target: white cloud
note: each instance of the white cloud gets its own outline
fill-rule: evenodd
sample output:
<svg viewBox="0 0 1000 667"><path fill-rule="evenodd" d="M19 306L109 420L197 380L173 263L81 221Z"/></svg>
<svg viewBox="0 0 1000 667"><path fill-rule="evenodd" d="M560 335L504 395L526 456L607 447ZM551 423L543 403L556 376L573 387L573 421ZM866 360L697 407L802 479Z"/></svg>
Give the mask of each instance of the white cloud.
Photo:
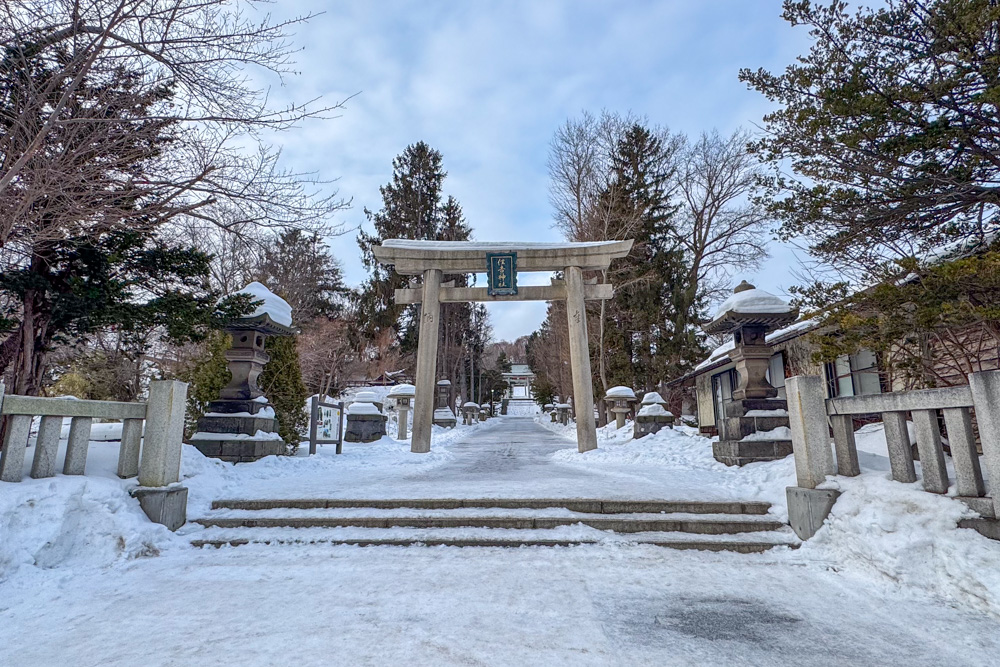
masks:
<svg viewBox="0 0 1000 667"><path fill-rule="evenodd" d="M320 95L333 102L360 91L338 120L313 121L278 136L288 167L336 180L341 194L354 199L354 208L341 218L352 225L365 224L362 208L380 208L379 186L390 180L392 159L408 144L422 139L442 152L449 175L444 188L459 199L478 240L556 240L547 194L546 153L551 133L561 122L585 109L632 110L672 129L695 133L715 126L724 131L759 121L767 102L736 79L739 67L781 68L804 50L802 31L793 30L779 18L781 0L750 2L739 0L610 3L572 0L537 2L381 2L286 2L270 6L274 14L325 11L297 31L296 42L305 48L297 57L300 73L274 92L274 99L304 100ZM544 304L501 304L490 306L497 338L510 338L533 331L544 316ZM352 234L330 240L350 282L360 282L365 275Z"/></svg>

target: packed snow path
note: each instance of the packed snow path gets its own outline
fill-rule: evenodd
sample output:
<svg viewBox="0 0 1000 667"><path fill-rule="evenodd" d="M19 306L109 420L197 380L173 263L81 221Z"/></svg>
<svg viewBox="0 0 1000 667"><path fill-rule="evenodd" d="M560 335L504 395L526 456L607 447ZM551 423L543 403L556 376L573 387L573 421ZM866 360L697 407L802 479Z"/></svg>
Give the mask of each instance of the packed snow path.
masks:
<svg viewBox="0 0 1000 667"><path fill-rule="evenodd" d="M859 578L816 563L800 562L778 553L753 556L598 546L560 548L480 549L409 547L248 546L207 550L188 549L130 561L110 569L87 569L54 576L43 570L6 585L0 608L0 664L30 667L71 663L77 667L127 665L460 665L761 665L907 665L995 665L1000 643L996 618L959 609L884 581Z"/></svg>
<svg viewBox="0 0 1000 667"><path fill-rule="evenodd" d="M537 424L532 418L508 416L492 420L482 427L473 429L459 441L447 446L448 460L443 464L409 473L401 466L374 466L370 469L351 469L349 478L342 478L335 466L296 476L294 480L248 479L240 487L238 496L243 498L294 497L412 498L469 497L567 497L653 499L741 499L738 494L719 487L717 477L708 476L701 484L697 472L689 473L670 484L664 484L663 470L636 470L636 466L603 465L582 467L571 462L576 455L575 442ZM559 450L572 454L569 463L552 455ZM345 448L362 448L366 445L345 444ZM411 460L418 462L425 454L415 454Z"/></svg>

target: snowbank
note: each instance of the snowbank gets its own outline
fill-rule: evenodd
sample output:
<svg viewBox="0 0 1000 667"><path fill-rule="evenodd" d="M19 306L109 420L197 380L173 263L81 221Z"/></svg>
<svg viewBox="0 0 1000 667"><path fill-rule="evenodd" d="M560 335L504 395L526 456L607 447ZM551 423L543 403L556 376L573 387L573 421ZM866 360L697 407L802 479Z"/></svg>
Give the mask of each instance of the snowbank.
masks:
<svg viewBox="0 0 1000 667"><path fill-rule="evenodd" d="M903 587L913 587L958 603L1000 615L1000 543L986 539L974 531L957 528L958 520L976 515L960 501L924 491L920 482L904 484L888 479L885 473L867 472L856 478L837 477L827 482L824 487L838 489L842 492L824 526L802 546L800 555L830 561L884 578Z"/></svg>

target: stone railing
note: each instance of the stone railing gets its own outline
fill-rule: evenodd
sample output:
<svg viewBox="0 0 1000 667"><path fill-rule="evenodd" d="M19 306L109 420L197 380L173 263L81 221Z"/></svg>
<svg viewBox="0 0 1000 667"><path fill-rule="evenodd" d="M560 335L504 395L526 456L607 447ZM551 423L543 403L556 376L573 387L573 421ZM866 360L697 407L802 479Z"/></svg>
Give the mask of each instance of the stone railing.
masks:
<svg viewBox="0 0 1000 667"><path fill-rule="evenodd" d="M0 415L6 419L6 429L0 460L0 482L21 482L23 474L24 460L34 417L40 417L30 474L32 478L47 478L56 474L63 419L71 419L62 471L66 475L84 475L93 419L119 420L123 422L116 473L121 478L138 477L139 488L132 492L151 519L174 529L185 522L182 517L178 525L179 514L186 514L186 489L175 484L179 481L187 384L175 381L153 381L150 385L148 402L140 403L83 400L6 395L0 383Z"/></svg>
<svg viewBox="0 0 1000 667"><path fill-rule="evenodd" d="M797 376L786 381L787 400L798 487L789 488L789 515L796 532L793 504L809 509L802 518L807 525L803 532L810 536L818 528L836 497L834 493L823 497L808 492L824 481L827 475L857 476L860 472L852 419L859 415L880 414L883 424L893 480L904 482L917 481L907 422L908 413L914 426L924 490L944 495L950 485L938 417L939 411L943 418L955 470L957 497L986 518L1000 517L1000 496L997 485L1000 481L1000 370L970 374L968 386L825 399L824 381L821 377ZM983 459L992 488L986 488L972 425L973 412L978 423ZM833 449L830 444L830 428L833 432Z"/></svg>

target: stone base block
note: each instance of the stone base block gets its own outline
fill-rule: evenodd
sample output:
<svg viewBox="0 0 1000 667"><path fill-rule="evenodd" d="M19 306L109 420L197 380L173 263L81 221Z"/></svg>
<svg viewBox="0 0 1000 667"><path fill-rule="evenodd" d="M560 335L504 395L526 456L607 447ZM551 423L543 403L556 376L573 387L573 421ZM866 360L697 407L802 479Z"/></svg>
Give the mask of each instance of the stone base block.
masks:
<svg viewBox="0 0 1000 667"><path fill-rule="evenodd" d="M963 502L973 510L982 516L980 517L992 519L996 518L992 498L986 497L956 496L955 499Z"/></svg>
<svg viewBox="0 0 1000 667"><path fill-rule="evenodd" d="M995 540L1000 540L1000 520L989 518L960 519L959 527L975 530L985 537Z"/></svg>
<svg viewBox="0 0 1000 667"><path fill-rule="evenodd" d="M674 417L666 416L637 416L633 428L633 435L634 439L638 439L647 435L659 432L662 428L672 428L674 421Z"/></svg>
<svg viewBox="0 0 1000 667"><path fill-rule="evenodd" d="M344 436L344 442L363 443L374 442L386 435L386 425L388 418L383 415L347 414Z"/></svg>
<svg viewBox="0 0 1000 667"><path fill-rule="evenodd" d="M741 417L745 416L747 412L754 410L783 410L787 411L787 401L780 399L744 399L740 400L735 400L726 406L726 417Z"/></svg>
<svg viewBox="0 0 1000 667"><path fill-rule="evenodd" d="M798 537L803 540L811 538L823 524L840 494L838 490L824 489L810 489L799 487L786 487L786 494L788 508L789 524Z"/></svg>
<svg viewBox="0 0 1000 667"><path fill-rule="evenodd" d="M207 412L212 413L247 413L254 415L266 408L272 406L268 403L252 400L218 400L210 402Z"/></svg>
<svg viewBox="0 0 1000 667"><path fill-rule="evenodd" d="M188 489L182 486L176 485L167 487L140 487L131 491L131 495L139 500L140 506L151 521L164 525L171 531L175 531L186 523L186 512Z"/></svg>
<svg viewBox="0 0 1000 667"><path fill-rule="evenodd" d="M742 466L749 463L778 460L782 459L792 454L792 444L790 440L720 440L713 443L713 454L716 459L726 465L734 466Z"/></svg>
<svg viewBox="0 0 1000 667"><path fill-rule="evenodd" d="M267 456L276 455L284 455L287 451L283 440L252 440L248 439L232 440L219 440L195 439L190 443L206 456L216 458L233 463L244 462L251 462Z"/></svg>
<svg viewBox="0 0 1000 667"><path fill-rule="evenodd" d="M238 416L229 417L215 416L204 416L198 419L196 428L197 432L255 435L259 430L268 433L278 432L278 423L276 418Z"/></svg>

